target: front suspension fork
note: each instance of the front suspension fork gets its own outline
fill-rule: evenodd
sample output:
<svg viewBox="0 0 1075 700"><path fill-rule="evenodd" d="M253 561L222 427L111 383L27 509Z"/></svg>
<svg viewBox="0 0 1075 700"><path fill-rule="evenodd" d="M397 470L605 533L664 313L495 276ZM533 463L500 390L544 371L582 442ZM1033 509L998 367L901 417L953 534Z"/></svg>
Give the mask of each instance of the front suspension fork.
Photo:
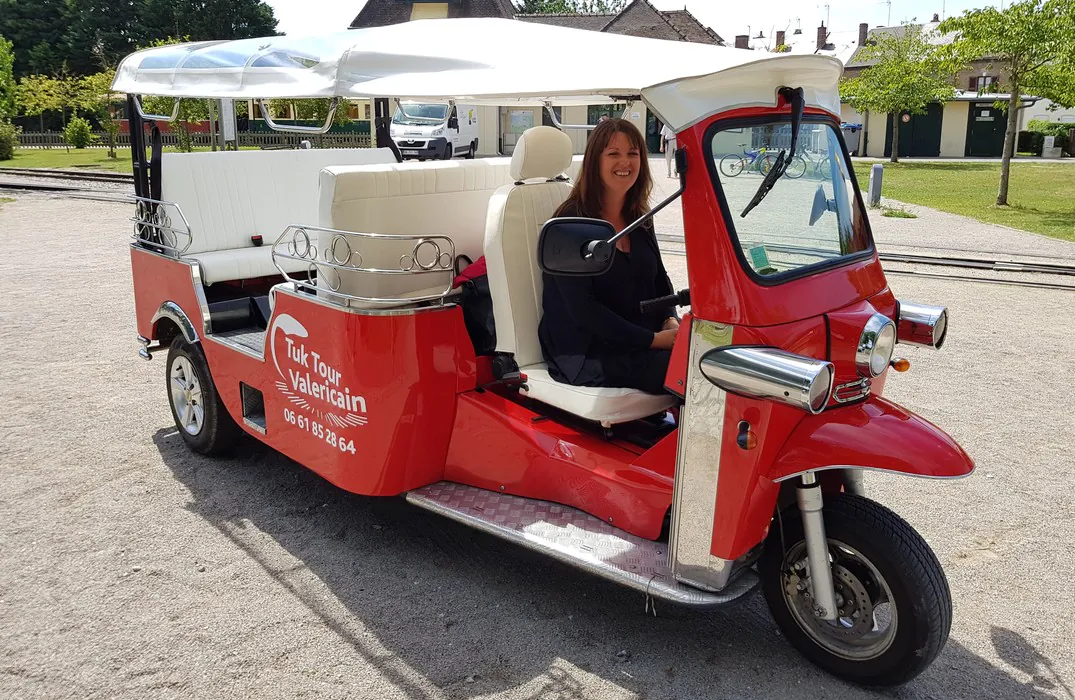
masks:
<svg viewBox="0 0 1075 700"><path fill-rule="evenodd" d="M801 482L797 489L797 501L804 528L810 588L816 616L829 621L837 619L837 607L822 509L823 503L821 486L813 472L807 472L801 476Z"/></svg>

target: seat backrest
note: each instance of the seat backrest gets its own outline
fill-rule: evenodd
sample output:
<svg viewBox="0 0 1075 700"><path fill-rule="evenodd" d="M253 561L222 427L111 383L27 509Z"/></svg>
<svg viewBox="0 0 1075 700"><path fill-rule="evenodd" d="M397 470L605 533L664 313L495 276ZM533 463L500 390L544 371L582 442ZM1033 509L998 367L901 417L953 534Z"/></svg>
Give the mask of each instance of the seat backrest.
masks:
<svg viewBox="0 0 1075 700"><path fill-rule="evenodd" d="M482 256L489 202L500 187L514 182L510 158L488 158L486 159L399 163L353 167L329 167L321 172L319 223L320 228L363 233L417 236L445 236L453 241L456 255L465 255L473 261ZM387 275L349 271L338 274L329 269L322 269L331 290L363 298L398 299L435 294L446 289L454 273L450 270L418 275ZM414 251L414 241L352 239L361 256L361 267L398 270L402 258ZM328 251L332 244L332 234L320 233L317 248ZM569 160L562 172L573 175L582 163ZM384 306L352 301L351 306ZM428 248L421 253L424 258L432 257Z"/></svg>
<svg viewBox="0 0 1075 700"><path fill-rule="evenodd" d="M390 149L311 149L223 152L167 153L162 154L162 200L177 203L190 225L193 241L187 253L197 253L251 247L251 235L261 235L266 245L272 244L289 224L309 224L317 220L319 171L329 165L353 165L396 162Z"/></svg>
<svg viewBox="0 0 1075 700"><path fill-rule="evenodd" d="M551 127L539 126L523 133L513 153L510 170L514 183L500 188L490 200L485 233L485 252L495 320L498 352L512 353L521 368L543 360L538 336L538 326L541 316L542 278L537 262L537 245L541 228L572 191L569 183L554 179L572 165L572 143L567 135Z"/></svg>

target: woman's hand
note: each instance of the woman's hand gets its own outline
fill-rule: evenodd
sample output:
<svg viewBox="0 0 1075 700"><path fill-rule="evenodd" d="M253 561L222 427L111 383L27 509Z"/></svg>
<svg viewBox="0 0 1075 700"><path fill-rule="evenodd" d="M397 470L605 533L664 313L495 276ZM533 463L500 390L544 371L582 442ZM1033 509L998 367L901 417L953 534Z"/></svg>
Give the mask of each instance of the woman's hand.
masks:
<svg viewBox="0 0 1075 700"><path fill-rule="evenodd" d="M651 349L668 350L672 349L679 329L667 329L656 333L651 344Z"/></svg>
<svg viewBox="0 0 1075 700"><path fill-rule="evenodd" d="M662 327L662 330L678 330L680 326L680 323L678 319L674 317L670 317L666 319Z"/></svg>

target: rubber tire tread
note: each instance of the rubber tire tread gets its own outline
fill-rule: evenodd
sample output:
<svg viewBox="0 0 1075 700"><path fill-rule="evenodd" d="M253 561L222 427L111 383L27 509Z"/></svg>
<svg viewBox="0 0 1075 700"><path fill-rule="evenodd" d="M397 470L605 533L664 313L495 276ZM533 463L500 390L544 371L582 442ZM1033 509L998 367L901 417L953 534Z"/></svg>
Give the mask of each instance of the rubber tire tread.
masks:
<svg viewBox="0 0 1075 700"><path fill-rule="evenodd" d="M890 648L878 658L865 661L850 661L836 657L818 645L802 630L789 611L781 590L780 569L782 559L780 526L773 523L759 567L762 578L762 590L773 617L790 643L813 663L841 678L862 685L880 687L896 686L912 680L933 662L945 645L951 629L952 606L950 589L942 567L930 547L911 525L889 509L864 497L840 493L825 494L823 510L827 537L839 540L853 547L869 559L885 577L896 599L913 591L919 591L917 622L909 637L907 613L901 608L896 638ZM802 519L797 506L783 512L783 539L789 550L803 539ZM883 553L883 557L873 555L874 550Z"/></svg>
<svg viewBox="0 0 1075 700"><path fill-rule="evenodd" d="M200 344L190 344L180 334L172 342L169 348L165 374L166 390L170 409L178 432L190 449L198 453L210 456L220 456L231 454L244 433L234 421L220 398ZM205 420L202 431L195 437L182 428L171 398L170 378L172 361L176 355L185 356L193 366L202 389Z"/></svg>

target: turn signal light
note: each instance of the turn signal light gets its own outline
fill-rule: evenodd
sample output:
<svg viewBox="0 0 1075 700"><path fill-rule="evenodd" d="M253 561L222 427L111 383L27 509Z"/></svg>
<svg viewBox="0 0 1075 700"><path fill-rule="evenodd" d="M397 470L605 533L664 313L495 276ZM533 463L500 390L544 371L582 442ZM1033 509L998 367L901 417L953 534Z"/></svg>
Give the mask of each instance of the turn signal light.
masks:
<svg viewBox="0 0 1075 700"><path fill-rule="evenodd" d="M746 421L741 421L738 426L737 445L744 450L749 450L753 449L757 446L758 442L756 434L750 428L750 424Z"/></svg>
<svg viewBox="0 0 1075 700"><path fill-rule="evenodd" d="M909 360L905 358L895 358L890 362L890 366L897 372L905 372L909 370L911 366L911 364Z"/></svg>

